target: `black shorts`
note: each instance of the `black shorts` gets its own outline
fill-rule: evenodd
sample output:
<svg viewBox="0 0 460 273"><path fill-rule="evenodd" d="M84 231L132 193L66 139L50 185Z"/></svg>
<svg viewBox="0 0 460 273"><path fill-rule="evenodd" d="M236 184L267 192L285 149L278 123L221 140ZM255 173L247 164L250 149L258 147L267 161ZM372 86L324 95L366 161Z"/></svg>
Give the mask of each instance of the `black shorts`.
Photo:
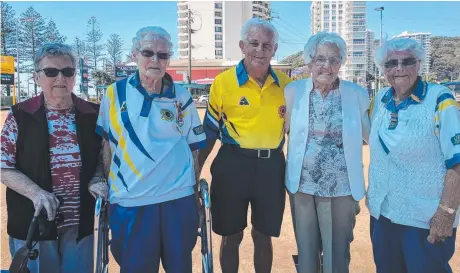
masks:
<svg viewBox="0 0 460 273"><path fill-rule="evenodd" d="M285 158L281 149L271 153L270 158L259 158L241 154L239 148L234 148L225 144L220 149L211 166L212 181L211 186L211 209L213 221L212 225L214 233L224 236L232 235L244 230L247 225L247 219L248 205L251 204L251 223L256 230L268 236L279 237L285 206L286 195L284 182L285 170Z"/></svg>

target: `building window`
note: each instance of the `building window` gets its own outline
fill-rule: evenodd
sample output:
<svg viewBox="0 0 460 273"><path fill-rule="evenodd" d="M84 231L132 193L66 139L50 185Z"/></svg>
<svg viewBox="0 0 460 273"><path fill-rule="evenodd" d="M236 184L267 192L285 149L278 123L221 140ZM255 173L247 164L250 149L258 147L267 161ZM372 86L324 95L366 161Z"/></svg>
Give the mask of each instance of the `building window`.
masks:
<svg viewBox="0 0 460 273"><path fill-rule="evenodd" d="M215 16L218 17L222 17L222 12L218 11L215 11Z"/></svg>
<svg viewBox="0 0 460 273"><path fill-rule="evenodd" d="M327 4L325 4L324 7L325 9L329 9L329 5Z"/></svg>
<svg viewBox="0 0 460 273"><path fill-rule="evenodd" d="M215 24L222 24L222 19L215 19Z"/></svg>
<svg viewBox="0 0 460 273"><path fill-rule="evenodd" d="M215 3L215 8L218 9L222 9L222 3Z"/></svg>
<svg viewBox="0 0 460 273"><path fill-rule="evenodd" d="M215 42L215 47L218 48L222 48L223 43L221 42Z"/></svg>
<svg viewBox="0 0 460 273"><path fill-rule="evenodd" d="M215 27L215 32L222 32L222 27L218 26Z"/></svg>
<svg viewBox="0 0 460 273"><path fill-rule="evenodd" d="M221 42L222 38L222 34L215 34L215 40L220 40Z"/></svg>
<svg viewBox="0 0 460 273"><path fill-rule="evenodd" d="M215 50L215 55L220 56L222 56L222 50Z"/></svg>

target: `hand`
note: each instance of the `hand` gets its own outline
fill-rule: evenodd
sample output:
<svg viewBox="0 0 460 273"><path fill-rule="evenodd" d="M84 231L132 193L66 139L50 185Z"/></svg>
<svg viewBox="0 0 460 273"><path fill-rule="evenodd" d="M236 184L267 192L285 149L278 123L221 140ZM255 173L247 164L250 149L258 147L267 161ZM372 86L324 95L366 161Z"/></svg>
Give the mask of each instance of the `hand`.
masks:
<svg viewBox="0 0 460 273"><path fill-rule="evenodd" d="M48 219L48 221L52 221L55 219L56 213L60 203L56 196L52 193L48 192L44 190L39 190L31 199L34 205L35 211L34 216L38 216L39 215L42 208L44 207L47 213Z"/></svg>
<svg viewBox="0 0 460 273"><path fill-rule="evenodd" d="M436 212L430 221L430 233L427 239L431 244L433 244L438 242L443 241L448 237L452 236L453 232L453 225L456 217L456 213L450 214L442 209L438 208Z"/></svg>
<svg viewBox="0 0 460 273"><path fill-rule="evenodd" d="M104 181L99 181L101 182L90 183L89 188L88 188L93 197L96 198L99 196L100 196L105 200L107 200L108 196L108 190L109 192L108 184Z"/></svg>

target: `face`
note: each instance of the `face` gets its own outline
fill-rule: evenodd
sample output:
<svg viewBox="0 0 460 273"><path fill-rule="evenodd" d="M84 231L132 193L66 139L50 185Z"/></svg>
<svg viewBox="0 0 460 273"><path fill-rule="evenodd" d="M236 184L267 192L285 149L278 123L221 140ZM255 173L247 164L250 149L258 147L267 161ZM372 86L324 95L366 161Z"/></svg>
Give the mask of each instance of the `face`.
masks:
<svg viewBox="0 0 460 273"><path fill-rule="evenodd" d="M341 65L341 58L339 50L337 46L332 44L325 44L317 47L315 56L312 56L312 61L308 66L312 74L312 78L314 82L323 85L330 85L337 79L338 75Z"/></svg>
<svg viewBox="0 0 460 273"><path fill-rule="evenodd" d="M384 73L391 86L397 89L406 90L410 89L415 83L417 79L418 73L420 67L420 63L410 52L405 51L403 52L394 52L390 54L384 66Z"/></svg>
<svg viewBox="0 0 460 273"><path fill-rule="evenodd" d="M156 40L144 41L140 41L140 48L133 52L134 58L137 64L140 74L141 74L153 80L160 80L165 74L167 68L169 64L170 55L169 50L167 43L161 40L155 39Z"/></svg>
<svg viewBox="0 0 460 273"><path fill-rule="evenodd" d="M273 42L274 35L271 31L264 28L254 28L249 30L246 41L240 41L239 44L241 50L245 57L245 64L248 65L250 70L257 71L267 71L270 65L270 61L275 54L278 46L279 45Z"/></svg>
<svg viewBox="0 0 460 273"><path fill-rule="evenodd" d="M45 95L49 99L58 99L58 100L70 97L75 83L75 70L70 57L66 56L47 56L41 60L39 64L39 71L34 73L35 82L41 87ZM56 70L62 70L59 72Z"/></svg>

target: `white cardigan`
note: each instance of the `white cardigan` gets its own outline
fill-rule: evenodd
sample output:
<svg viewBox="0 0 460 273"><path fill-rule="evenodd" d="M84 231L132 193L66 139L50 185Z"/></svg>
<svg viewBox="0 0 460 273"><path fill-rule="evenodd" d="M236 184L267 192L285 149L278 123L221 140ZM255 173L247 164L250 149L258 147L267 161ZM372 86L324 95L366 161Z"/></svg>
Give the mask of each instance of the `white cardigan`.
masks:
<svg viewBox="0 0 460 273"><path fill-rule="evenodd" d="M367 91L358 85L348 81L340 80L339 90L341 95L342 108L343 130L342 134L343 140L344 153L351 190L353 198L358 201L364 197L365 193L365 187L363 170L362 155L363 140L368 141L370 126L368 114L369 102ZM293 194L298 191L309 130L309 115L310 93L313 88L313 83L311 77L310 79L295 81L286 86L284 91L286 103L285 132L289 132L285 183L289 192Z"/></svg>

